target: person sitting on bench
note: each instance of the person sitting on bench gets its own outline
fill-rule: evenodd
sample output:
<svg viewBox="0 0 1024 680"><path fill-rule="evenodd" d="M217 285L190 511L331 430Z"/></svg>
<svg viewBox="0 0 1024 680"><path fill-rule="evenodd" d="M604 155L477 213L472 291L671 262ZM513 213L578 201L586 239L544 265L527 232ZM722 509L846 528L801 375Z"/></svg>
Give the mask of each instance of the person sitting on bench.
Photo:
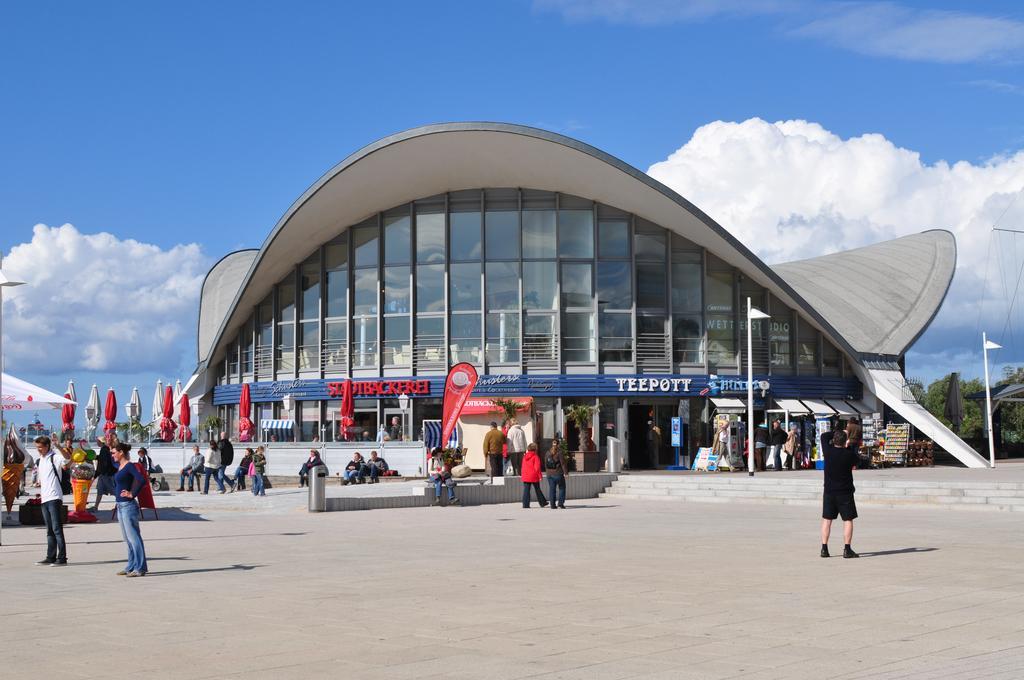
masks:
<svg viewBox="0 0 1024 680"><path fill-rule="evenodd" d="M308 484L308 476L311 469L324 464L317 449L311 449L309 458L302 465L299 470L300 488Z"/></svg>
<svg viewBox="0 0 1024 680"><path fill-rule="evenodd" d="M367 472L367 465L365 460L357 450L347 465L343 474L344 478L342 483L347 484L364 483Z"/></svg>
<svg viewBox="0 0 1024 680"><path fill-rule="evenodd" d="M204 470L205 460L198 445L193 445L193 455L187 466L181 470L180 475L179 487L176 491L185 491L184 486L186 477L189 483L188 491L193 491L193 482L198 491L199 485L198 477L202 475Z"/></svg>
<svg viewBox="0 0 1024 680"><path fill-rule="evenodd" d="M369 460L366 461L366 465L370 479L370 483L375 483L379 482L379 476L387 472L389 469L387 462L382 458L378 457L378 453L372 450Z"/></svg>

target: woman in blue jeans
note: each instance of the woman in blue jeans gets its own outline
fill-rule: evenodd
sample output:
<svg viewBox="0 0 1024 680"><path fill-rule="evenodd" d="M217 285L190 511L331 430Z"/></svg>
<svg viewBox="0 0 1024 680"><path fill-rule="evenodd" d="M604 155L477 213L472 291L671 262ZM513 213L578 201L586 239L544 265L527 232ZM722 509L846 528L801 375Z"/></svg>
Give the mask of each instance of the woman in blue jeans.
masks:
<svg viewBox="0 0 1024 680"><path fill-rule="evenodd" d="M113 459L118 468L114 476L116 508L119 523L122 531L122 535L128 549L128 564L117 574L129 577L142 577L149 571L144 546L140 531L141 512L136 500L137 495L146 483L145 477L135 464L131 462L129 454L131 446L125 443L118 443L112 452Z"/></svg>
<svg viewBox="0 0 1024 680"><path fill-rule="evenodd" d="M550 505L553 510L557 508L565 509L565 501L568 470L567 462L556 442L546 456L544 462L549 489Z"/></svg>

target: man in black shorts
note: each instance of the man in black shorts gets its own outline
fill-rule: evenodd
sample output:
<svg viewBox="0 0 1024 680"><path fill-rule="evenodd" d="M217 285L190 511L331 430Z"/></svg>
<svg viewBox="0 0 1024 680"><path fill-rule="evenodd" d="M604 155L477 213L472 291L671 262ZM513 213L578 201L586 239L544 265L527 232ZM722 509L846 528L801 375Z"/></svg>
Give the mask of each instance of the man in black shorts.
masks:
<svg viewBox="0 0 1024 680"><path fill-rule="evenodd" d="M853 482L852 469L857 463L856 452L847 447L847 434L844 430L836 429L821 436L821 443L825 461L824 472L823 516L821 528L821 558L829 558L828 542L833 520L841 515L843 521L844 535L844 558L856 558L860 556L852 550L853 520L858 517L854 497L855 488Z"/></svg>

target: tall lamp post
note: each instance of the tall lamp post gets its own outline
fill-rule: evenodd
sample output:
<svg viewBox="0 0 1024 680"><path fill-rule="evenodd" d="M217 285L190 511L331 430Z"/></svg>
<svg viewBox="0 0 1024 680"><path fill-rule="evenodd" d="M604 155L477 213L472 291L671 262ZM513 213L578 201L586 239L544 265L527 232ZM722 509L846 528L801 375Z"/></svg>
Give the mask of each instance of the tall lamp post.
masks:
<svg viewBox="0 0 1024 680"><path fill-rule="evenodd" d="M406 427L406 415L410 399L408 395L403 392L398 398L399 406L402 412L402 425L401 440L404 440L407 432Z"/></svg>
<svg viewBox="0 0 1024 680"><path fill-rule="evenodd" d="M0 268L0 424L2 424L3 418L3 373L4 366L3 351L3 338L2 315L3 293L6 288L13 288L24 284L24 282L16 281L9 279ZM0 437L6 437L6 432L0 432ZM0 255L0 267L2 267L2 255Z"/></svg>
<svg viewBox="0 0 1024 680"><path fill-rule="evenodd" d="M990 467L995 468L995 463L994 436L992 422L992 409L990 385L988 356L987 353L990 350L1002 349L1001 345L987 339L986 333L983 331L983 347L984 369L986 400L986 418L985 422L988 436L988 444L990 460Z"/></svg>
<svg viewBox="0 0 1024 680"><path fill-rule="evenodd" d="M769 319L771 316L751 306L751 297L746 297L747 308L746 321L747 345L747 399L748 435L747 439L748 455L748 475L753 477L755 473L754 462L754 421L752 343L752 320Z"/></svg>

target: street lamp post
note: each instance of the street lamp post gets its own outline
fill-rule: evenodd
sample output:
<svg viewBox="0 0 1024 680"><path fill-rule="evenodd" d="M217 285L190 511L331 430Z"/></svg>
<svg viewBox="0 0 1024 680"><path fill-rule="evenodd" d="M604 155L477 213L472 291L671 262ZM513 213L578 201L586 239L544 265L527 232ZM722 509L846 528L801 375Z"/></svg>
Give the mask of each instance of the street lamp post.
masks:
<svg viewBox="0 0 1024 680"><path fill-rule="evenodd" d="M410 398L407 394L403 393L398 397L399 406L402 412L402 423L401 440L404 441L407 430L406 429L406 416L409 405Z"/></svg>
<svg viewBox="0 0 1024 680"><path fill-rule="evenodd" d="M771 316L751 306L751 298L747 297L746 301L747 305L746 325L747 339L747 399L748 435L747 439L748 453L748 475L753 477L755 473L754 462L754 422L752 344L752 320L769 319Z"/></svg>
<svg viewBox="0 0 1024 680"><path fill-rule="evenodd" d="M3 347L3 328L2 324L3 304L3 295L4 289L24 285L24 282L16 281L9 279L0 268L0 423L2 423L4 410L3 406L3 372L4 368ZM0 267L2 267L2 256L0 256ZM0 436L6 436L5 433L0 433ZM0 540L1 545L3 540Z"/></svg>
<svg viewBox="0 0 1024 680"><path fill-rule="evenodd" d="M987 428L990 463L991 468L995 468L995 460L994 437L992 422L992 410L988 358L987 351L992 350L1001 349L1001 345L987 339L986 333L983 331L983 348L984 370L986 398L986 416L985 423Z"/></svg>

